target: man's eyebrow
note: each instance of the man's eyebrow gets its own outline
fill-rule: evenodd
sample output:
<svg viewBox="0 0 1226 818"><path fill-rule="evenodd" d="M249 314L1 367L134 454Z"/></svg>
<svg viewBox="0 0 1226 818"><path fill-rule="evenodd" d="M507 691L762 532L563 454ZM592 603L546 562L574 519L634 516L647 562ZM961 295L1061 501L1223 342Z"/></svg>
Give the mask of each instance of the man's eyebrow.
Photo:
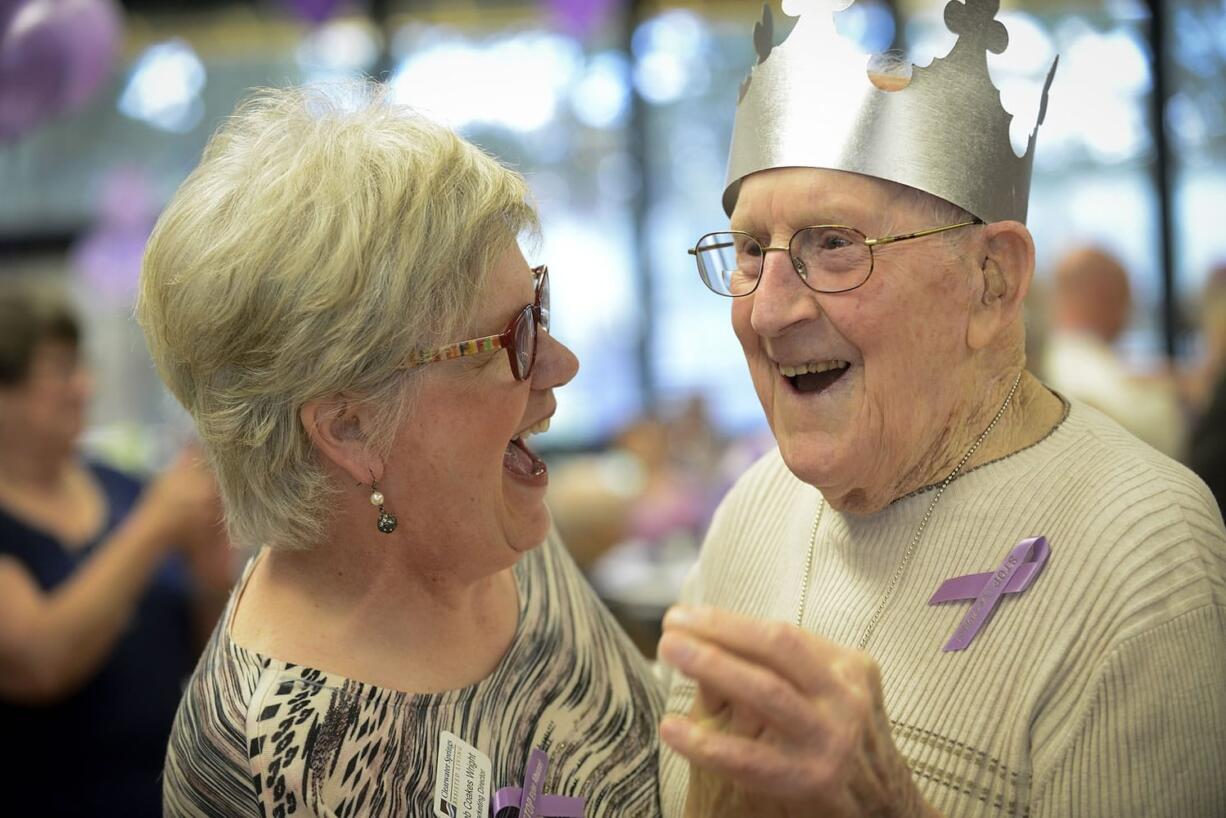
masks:
<svg viewBox="0 0 1226 818"><path fill-rule="evenodd" d="M840 217L834 216L828 211L805 211L801 210L802 217L790 220L791 230L818 225L839 225L856 226L846 213ZM760 233L770 232L769 228L764 227L757 222L745 220L738 220L734 218L730 223L729 230L748 233L756 236Z"/></svg>

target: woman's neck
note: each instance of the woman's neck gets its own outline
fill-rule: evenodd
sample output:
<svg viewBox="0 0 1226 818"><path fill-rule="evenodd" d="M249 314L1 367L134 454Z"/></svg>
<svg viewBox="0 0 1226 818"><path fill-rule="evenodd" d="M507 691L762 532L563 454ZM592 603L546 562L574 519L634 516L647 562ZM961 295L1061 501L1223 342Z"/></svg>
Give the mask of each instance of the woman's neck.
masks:
<svg viewBox="0 0 1226 818"><path fill-rule="evenodd" d="M361 540L343 542L337 539L308 551L266 553L251 580L256 592L248 616L236 621L236 641L254 650L387 688L417 692L434 692L468 686L491 673L511 645L518 623L520 599L511 567L476 579L463 577L458 570L424 570L403 556L413 550L402 543Z"/></svg>

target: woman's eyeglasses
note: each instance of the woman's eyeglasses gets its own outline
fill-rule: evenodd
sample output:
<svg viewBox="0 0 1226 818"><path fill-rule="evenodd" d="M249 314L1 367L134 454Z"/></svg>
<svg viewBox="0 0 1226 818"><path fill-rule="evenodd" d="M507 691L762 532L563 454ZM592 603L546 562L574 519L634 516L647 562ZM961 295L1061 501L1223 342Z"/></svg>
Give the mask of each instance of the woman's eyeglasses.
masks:
<svg viewBox="0 0 1226 818"><path fill-rule="evenodd" d="M428 352L415 354L403 368L409 369L435 362L470 356L501 349L507 350L512 372L517 381L525 381L530 377L536 358L539 330L549 331L549 290L547 266L541 265L533 269L535 292L534 303L523 307L502 333L454 343Z"/></svg>

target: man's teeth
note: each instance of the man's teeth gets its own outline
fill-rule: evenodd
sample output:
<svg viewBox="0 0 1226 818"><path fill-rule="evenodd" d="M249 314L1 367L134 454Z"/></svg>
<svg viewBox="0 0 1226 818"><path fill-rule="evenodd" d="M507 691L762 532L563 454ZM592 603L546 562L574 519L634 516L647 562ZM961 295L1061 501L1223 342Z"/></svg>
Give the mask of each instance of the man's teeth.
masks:
<svg viewBox="0 0 1226 818"><path fill-rule="evenodd" d="M814 374L836 369L844 369L849 366L849 362L837 360L827 360L829 361L814 362L798 365L800 366L779 365L779 371L786 377L793 377L804 374Z"/></svg>
<svg viewBox="0 0 1226 818"><path fill-rule="evenodd" d="M546 417L532 426L525 429L516 435L513 439L522 439L530 435L537 434L541 434L547 431L550 427L550 418Z"/></svg>

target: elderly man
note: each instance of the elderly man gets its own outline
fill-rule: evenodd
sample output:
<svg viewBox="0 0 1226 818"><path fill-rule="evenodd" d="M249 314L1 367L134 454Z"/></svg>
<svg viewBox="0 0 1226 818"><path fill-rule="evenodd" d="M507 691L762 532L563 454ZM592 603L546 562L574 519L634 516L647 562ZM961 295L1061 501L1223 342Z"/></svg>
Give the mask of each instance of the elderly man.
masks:
<svg viewBox="0 0 1226 818"><path fill-rule="evenodd" d="M953 1L945 20L960 37L950 54L901 82L867 81L864 57L837 39L828 9L803 14L784 45L769 49L769 16L759 30L759 62L740 95L724 203L732 229L704 236L692 251L707 287L731 299L733 325L778 445L738 482L719 509L680 605L667 615L660 650L670 701L663 725L662 796L666 818L686 816L1214 816L1226 813L1226 533L1204 483L1085 404L1062 398L1025 373L1021 305L1033 275L1034 247L1024 223L1032 153L1018 159L984 57L1008 43L993 0Z"/></svg>
<svg viewBox="0 0 1226 818"><path fill-rule="evenodd" d="M1132 304L1128 273L1118 259L1101 249L1086 246L1066 254L1054 268L1051 292L1052 332L1044 354L1043 373L1047 383L1066 397L1076 398L1104 412L1146 443L1171 457L1182 454L1185 425L1174 382L1160 376L1141 378L1129 372L1113 346L1128 325Z"/></svg>

